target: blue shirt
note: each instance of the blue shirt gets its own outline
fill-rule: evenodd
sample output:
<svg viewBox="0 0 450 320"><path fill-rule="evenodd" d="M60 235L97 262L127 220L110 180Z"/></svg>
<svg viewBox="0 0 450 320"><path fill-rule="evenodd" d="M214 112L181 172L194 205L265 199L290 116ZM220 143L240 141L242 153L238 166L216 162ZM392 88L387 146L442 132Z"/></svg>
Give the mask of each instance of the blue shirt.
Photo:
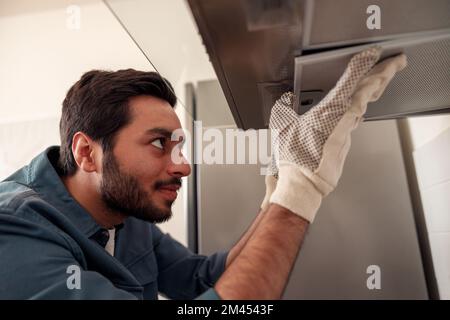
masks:
<svg viewBox="0 0 450 320"><path fill-rule="evenodd" d="M94 221L90 214L73 199L66 189L57 172L57 160L59 156L59 147L50 147L35 158L27 165L0 183L0 299L157 299L158 291L172 299L215 299L219 298L212 287L224 271L228 252L219 252L210 256L198 255L193 253L169 235L164 233L154 224L130 217L116 230L114 258L104 249L105 241L105 230ZM79 287L69 286L74 276L79 276ZM74 273L74 268L78 270L78 275Z"/></svg>

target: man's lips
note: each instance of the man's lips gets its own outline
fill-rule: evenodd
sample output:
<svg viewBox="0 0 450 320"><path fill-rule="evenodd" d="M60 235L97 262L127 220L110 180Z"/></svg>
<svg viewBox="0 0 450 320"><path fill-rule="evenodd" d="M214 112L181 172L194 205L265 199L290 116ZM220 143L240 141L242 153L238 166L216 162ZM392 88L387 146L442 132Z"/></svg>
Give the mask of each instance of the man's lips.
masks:
<svg viewBox="0 0 450 320"><path fill-rule="evenodd" d="M180 186L178 185L172 184L174 185L166 185L157 189L166 199L171 200L175 200L177 197L177 191L179 190Z"/></svg>
<svg viewBox="0 0 450 320"><path fill-rule="evenodd" d="M179 188L180 190L180 186L176 184L172 184L170 185L166 185L159 188L160 189L164 189L172 191L178 191Z"/></svg>

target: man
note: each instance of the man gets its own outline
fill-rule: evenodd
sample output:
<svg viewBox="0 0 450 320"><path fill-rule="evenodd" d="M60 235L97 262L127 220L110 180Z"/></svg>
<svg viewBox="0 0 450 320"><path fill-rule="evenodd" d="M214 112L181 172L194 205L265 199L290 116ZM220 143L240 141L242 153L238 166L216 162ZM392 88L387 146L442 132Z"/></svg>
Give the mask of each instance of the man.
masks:
<svg viewBox="0 0 450 320"><path fill-rule="evenodd" d="M372 48L354 57L336 86L321 103L303 116L299 116L292 110L293 96L288 92L279 99L272 110L270 128L279 131L274 146L275 152L266 181L267 191L257 218L235 246L228 252L219 252L210 256L195 255L168 235L162 233L155 224L170 219L171 206L181 185L181 178L190 174L190 166L181 154L182 139L172 139L172 133L182 127L173 109L176 101L171 85L156 73L135 71L131 69L114 72L88 71L69 91L64 101L60 126L61 146L49 148L0 184L0 299L156 299L158 291L172 299L273 299L281 297L308 226L313 220L322 200L337 184L350 143L350 134L361 120L368 102L378 99L395 73L406 66L404 55L389 59L373 67L379 58L380 48Z"/></svg>

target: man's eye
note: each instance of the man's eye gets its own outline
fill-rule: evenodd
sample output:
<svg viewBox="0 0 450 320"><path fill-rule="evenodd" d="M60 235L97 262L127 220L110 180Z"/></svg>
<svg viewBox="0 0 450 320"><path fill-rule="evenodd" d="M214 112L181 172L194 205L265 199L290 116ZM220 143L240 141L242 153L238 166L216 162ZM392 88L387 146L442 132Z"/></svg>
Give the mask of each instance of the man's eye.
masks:
<svg viewBox="0 0 450 320"><path fill-rule="evenodd" d="M151 144L160 149L164 149L164 140L163 138L159 138L151 142Z"/></svg>

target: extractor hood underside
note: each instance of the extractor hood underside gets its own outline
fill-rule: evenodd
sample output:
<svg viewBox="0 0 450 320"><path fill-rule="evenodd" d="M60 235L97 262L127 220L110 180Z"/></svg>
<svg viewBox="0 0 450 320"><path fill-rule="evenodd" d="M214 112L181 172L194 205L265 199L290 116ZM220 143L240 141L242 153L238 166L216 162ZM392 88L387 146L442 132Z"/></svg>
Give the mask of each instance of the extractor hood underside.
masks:
<svg viewBox="0 0 450 320"><path fill-rule="evenodd" d="M315 0L188 0L194 17L236 123L242 129L267 127L270 111L274 102L284 91L294 90L298 98L295 108L298 113L305 112L326 94L334 85L353 54L375 43L383 47L383 58L404 51L408 57L408 67L398 74L379 101L369 105L366 119L370 120L395 118L414 115L450 112L450 1L446 0ZM380 7L381 29L369 30L365 22L369 16L367 9L371 4Z"/></svg>

